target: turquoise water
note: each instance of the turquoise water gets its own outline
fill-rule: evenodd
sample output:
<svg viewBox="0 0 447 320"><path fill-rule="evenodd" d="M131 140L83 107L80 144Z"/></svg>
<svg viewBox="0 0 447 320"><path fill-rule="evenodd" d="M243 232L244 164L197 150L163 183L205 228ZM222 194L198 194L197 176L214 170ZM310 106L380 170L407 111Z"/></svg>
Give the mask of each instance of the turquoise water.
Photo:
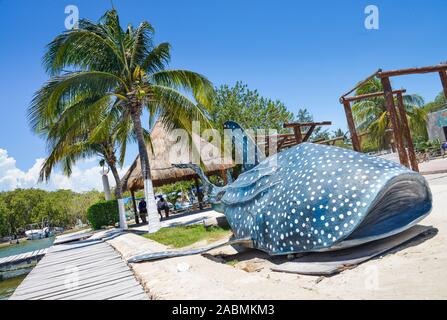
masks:
<svg viewBox="0 0 447 320"><path fill-rule="evenodd" d="M32 240L24 241L16 245L10 245L6 247L0 249L0 258L12 255L15 255L27 252L32 251L38 250L50 247L54 241L54 237L50 237L52 238L48 238L37 240ZM0 300L4 300L8 298L14 291L19 285L26 276L21 276L14 278L0 281Z"/></svg>
<svg viewBox="0 0 447 320"><path fill-rule="evenodd" d="M50 247L54 241L54 237L50 237L52 238L48 238L37 240L31 240L23 241L20 243L16 245L10 245L6 247L2 248L0 248L0 258L6 257L8 256L15 255L27 252L32 251L38 250Z"/></svg>

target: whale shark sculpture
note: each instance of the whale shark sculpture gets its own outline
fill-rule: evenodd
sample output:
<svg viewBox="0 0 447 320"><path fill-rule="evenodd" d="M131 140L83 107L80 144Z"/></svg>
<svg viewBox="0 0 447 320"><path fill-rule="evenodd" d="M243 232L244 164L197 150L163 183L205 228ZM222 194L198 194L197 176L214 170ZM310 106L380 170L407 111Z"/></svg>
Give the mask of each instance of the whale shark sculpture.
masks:
<svg viewBox="0 0 447 320"><path fill-rule="evenodd" d="M214 203L219 203L234 234L233 243L239 241L250 242L253 247L274 255L323 251L341 249L388 237L408 229L430 213L432 206L432 196L426 180L418 173L412 171L394 162L341 148L311 143L302 143L267 158L243 173L231 184L221 187L213 185L198 165L177 163L177 167L194 169L201 178L206 191ZM131 262L188 254L187 250L181 253L177 252L142 255L132 258Z"/></svg>

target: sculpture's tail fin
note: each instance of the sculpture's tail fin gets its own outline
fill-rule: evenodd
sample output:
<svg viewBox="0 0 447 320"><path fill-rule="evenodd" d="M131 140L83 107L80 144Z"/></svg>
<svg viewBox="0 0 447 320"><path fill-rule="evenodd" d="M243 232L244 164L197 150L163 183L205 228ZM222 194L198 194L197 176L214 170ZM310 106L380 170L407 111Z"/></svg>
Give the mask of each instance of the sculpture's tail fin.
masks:
<svg viewBox="0 0 447 320"><path fill-rule="evenodd" d="M254 167L264 158L265 158L265 154L260 150L255 141L253 137L246 133L242 127L237 123L233 121L228 121L224 123L224 129L231 130L232 132L232 139L236 154L239 154L242 158L242 172L247 171Z"/></svg>
<svg viewBox="0 0 447 320"><path fill-rule="evenodd" d="M205 189L205 192L210 196L210 200L212 203L214 198L215 199L219 194L219 193L223 191L223 188L212 184L204 172L198 165L190 163L186 164L172 164L173 167L184 169L186 168L191 169L199 176Z"/></svg>

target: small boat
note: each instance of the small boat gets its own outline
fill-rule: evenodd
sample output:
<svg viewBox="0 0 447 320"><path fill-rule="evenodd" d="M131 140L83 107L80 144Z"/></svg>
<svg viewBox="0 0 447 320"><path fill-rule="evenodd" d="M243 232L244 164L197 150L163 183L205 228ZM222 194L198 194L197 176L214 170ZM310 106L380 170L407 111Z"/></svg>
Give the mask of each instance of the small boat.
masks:
<svg viewBox="0 0 447 320"><path fill-rule="evenodd" d="M49 227L46 227L42 229L33 229L25 231L25 233L27 237L28 240L33 240L46 238L51 237L53 233L52 232Z"/></svg>
<svg viewBox="0 0 447 320"><path fill-rule="evenodd" d="M36 240L46 238L53 236L53 231L48 220L47 219L43 219L41 224L37 223L31 224L27 226L27 231L26 229L25 234L28 240ZM40 224L40 229L39 227Z"/></svg>

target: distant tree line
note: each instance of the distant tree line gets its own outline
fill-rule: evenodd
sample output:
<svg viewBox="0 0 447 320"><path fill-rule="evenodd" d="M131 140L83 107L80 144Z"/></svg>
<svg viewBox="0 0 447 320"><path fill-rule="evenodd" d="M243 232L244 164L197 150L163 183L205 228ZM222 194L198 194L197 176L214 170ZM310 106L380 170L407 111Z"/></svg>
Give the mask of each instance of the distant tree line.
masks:
<svg viewBox="0 0 447 320"><path fill-rule="evenodd" d="M84 224L86 221L86 216L88 207L100 200L104 199L103 194L97 191L93 191L82 193L78 193L68 190L61 190L50 192L38 189L15 189L17 190L0 193L0 236L2 237L14 234L21 234L29 224L37 223L41 223L43 219L48 219L53 226L64 227L74 227L79 218Z"/></svg>

